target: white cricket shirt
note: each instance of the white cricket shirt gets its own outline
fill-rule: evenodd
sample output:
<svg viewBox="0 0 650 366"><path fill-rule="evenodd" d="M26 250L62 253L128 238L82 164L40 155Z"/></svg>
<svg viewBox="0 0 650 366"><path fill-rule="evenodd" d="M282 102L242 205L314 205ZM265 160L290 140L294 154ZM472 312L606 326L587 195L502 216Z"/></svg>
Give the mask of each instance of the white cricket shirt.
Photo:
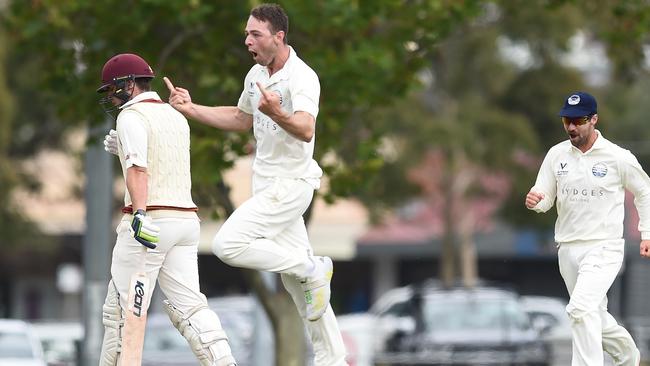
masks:
<svg viewBox="0 0 650 366"><path fill-rule="evenodd" d="M531 209L537 212L547 212L556 203L558 216L555 227L555 241L559 243L578 241L620 239L623 234L624 204L625 188L635 196L635 205L640 216L639 229L643 239L650 239L650 179L631 152L618 146L606 139L596 130L598 136L592 148L584 153L572 145L568 139L552 147L545 157L532 190L544 194L544 199Z"/></svg>
<svg viewBox="0 0 650 366"><path fill-rule="evenodd" d="M303 178L317 189L323 172L313 157L315 135L310 142L301 141L285 131L273 120L258 109L261 93L256 83L257 81L269 91L279 95L282 109L291 115L298 111L304 111L310 114L316 119L319 109L320 84L316 73L304 62L297 55L290 46L290 55L284 66L270 77L267 68L258 64L252 67L245 78L243 91L238 102L238 108L244 112L253 115L253 128L256 141L256 154L253 164L253 172L261 177L268 178L278 177L287 178Z"/></svg>

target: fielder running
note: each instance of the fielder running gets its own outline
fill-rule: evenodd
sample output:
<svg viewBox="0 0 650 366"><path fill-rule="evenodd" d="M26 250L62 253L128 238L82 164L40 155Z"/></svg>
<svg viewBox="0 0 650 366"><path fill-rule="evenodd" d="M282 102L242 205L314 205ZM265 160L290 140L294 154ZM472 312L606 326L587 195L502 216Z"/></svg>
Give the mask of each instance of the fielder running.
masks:
<svg viewBox="0 0 650 366"><path fill-rule="evenodd" d="M612 356L616 365L625 366L639 366L640 353L628 331L620 325L607 310L607 292L615 279L622 265L624 257L623 223L625 189L635 195L635 205L640 216L639 230L642 236L640 250L642 257L650 257L650 179L632 153L605 139L595 127L598 121L597 104L594 97L584 92L576 92L566 99L560 115L569 139L552 147L547 154L542 164L535 183L525 198L526 207L537 212L546 212L556 203L558 216L555 226L555 240L558 246L559 269L570 295L570 300L566 309L572 325L573 343L572 366L603 366L603 350Z"/></svg>
<svg viewBox="0 0 650 366"><path fill-rule="evenodd" d="M252 127L257 144L253 170L253 196L236 209L220 229L213 242L213 250L222 261L233 266L280 273L283 284L291 295L304 321L312 342L315 355L315 366L346 366L346 353L335 316L330 305L330 283L333 269L331 258L314 256L302 216L310 204L315 190L319 188L322 171L313 158L315 125L319 107L320 84L316 74L287 43L288 17L280 6L273 4L262 4L252 10L245 29L245 44L256 63L245 76L244 87L236 107L209 107L193 103L187 89L176 87L165 77L170 93L169 103L187 117L220 129L232 131L246 131Z"/></svg>
<svg viewBox="0 0 650 366"><path fill-rule="evenodd" d="M106 94L102 101L114 110L119 108L116 130L110 133L105 141L107 150L119 156L126 185L124 215L117 229L117 239L113 251L110 282L103 310L104 336L100 359L100 366L120 365L120 349L130 277L139 268L144 268L150 284L155 284L156 280L167 297L164 308L174 325L187 340L202 366L235 366L226 335L216 314L208 308L205 296L200 292L197 262L199 235L199 221L191 195L189 126L186 119L168 104L162 101L156 92L150 91L150 81L155 75L145 60L134 54L119 54L108 60L102 69L102 84L97 91ZM150 290L145 296L147 307L152 294ZM147 255L139 255L145 250Z"/></svg>

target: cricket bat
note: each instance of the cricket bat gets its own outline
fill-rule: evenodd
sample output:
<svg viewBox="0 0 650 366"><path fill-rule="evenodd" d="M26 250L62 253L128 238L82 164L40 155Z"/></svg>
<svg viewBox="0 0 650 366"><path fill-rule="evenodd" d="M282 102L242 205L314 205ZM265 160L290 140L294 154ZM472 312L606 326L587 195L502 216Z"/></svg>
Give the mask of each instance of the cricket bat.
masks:
<svg viewBox="0 0 650 366"><path fill-rule="evenodd" d="M128 302L124 326L123 329L120 362L121 366L140 366L142 357L148 306L147 301L150 285L149 280L144 270L146 253L146 248L143 247L144 253L142 262L142 269L131 276L128 297Z"/></svg>

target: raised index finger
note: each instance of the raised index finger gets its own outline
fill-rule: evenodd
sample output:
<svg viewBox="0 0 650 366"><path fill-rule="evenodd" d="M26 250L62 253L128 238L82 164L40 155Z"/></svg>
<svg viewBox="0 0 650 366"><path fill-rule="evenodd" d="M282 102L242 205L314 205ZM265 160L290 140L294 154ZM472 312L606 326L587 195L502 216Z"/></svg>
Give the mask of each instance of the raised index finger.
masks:
<svg viewBox="0 0 650 366"><path fill-rule="evenodd" d="M256 82L256 83L262 94L264 98L268 99L268 93L265 89L261 84L260 82Z"/></svg>
<svg viewBox="0 0 650 366"><path fill-rule="evenodd" d="M164 81L167 87L170 92L174 92L175 90L175 88L171 81L166 77L163 77L163 81Z"/></svg>

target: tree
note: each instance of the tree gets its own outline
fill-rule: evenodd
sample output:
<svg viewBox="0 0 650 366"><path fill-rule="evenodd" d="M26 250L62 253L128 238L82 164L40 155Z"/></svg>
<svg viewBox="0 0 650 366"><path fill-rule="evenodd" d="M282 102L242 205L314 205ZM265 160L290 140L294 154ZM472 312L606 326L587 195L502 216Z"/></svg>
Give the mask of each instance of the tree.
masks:
<svg viewBox="0 0 650 366"><path fill-rule="evenodd" d="M571 6L516 2L486 2L482 15L465 23L439 44L430 57L430 73L424 78L430 81L428 88L408 101L389 110L380 112L386 123L393 126L386 136L398 153L392 159L394 163L385 165L382 176L392 175L411 178L410 189L391 192L402 196L391 199L401 204L405 195L421 195L445 223L445 232L440 260L441 277L448 286L461 274L466 285L476 283L477 261L472 239L477 227L476 202L490 203L490 209L513 222L530 224L532 220L521 204L523 197L532 184L543 146L560 139L561 129L548 129L548 122L556 119L557 107L567 90L583 84L578 72L560 64L561 53L568 48L568 39L579 29L580 19L570 18L577 12ZM530 59L529 63L519 64L508 54L515 47L525 48ZM362 195L367 205L378 205L372 202L377 192L388 191L383 182L379 181L376 187ZM486 178L498 183L500 190L485 183ZM550 226L552 217L539 221L539 225ZM461 270L456 269L459 262Z"/></svg>
<svg viewBox="0 0 650 366"><path fill-rule="evenodd" d="M391 168L400 171L398 177L409 177L403 185L414 185L416 193L444 223L444 234L440 259L440 277L445 286L451 286L461 276L465 285L472 286L476 284L478 273L476 251L473 237L478 228L488 226L494 214L503 206L505 200L511 192L511 186L521 168L516 155L534 150L536 142L525 118L521 116L507 114L489 107L479 98L467 96L459 103L446 99L442 104L446 106L437 111L425 98L414 98L391 110L383 112L385 122L395 126L390 134L391 143L398 146L395 150L400 151Z"/></svg>
<svg viewBox="0 0 650 366"><path fill-rule="evenodd" d="M11 195L12 189L22 181L29 180L11 160L11 150L13 135L14 105L12 95L8 86L5 69L7 55L5 51L11 48L4 32L0 28L0 201L5 202L0 208L0 230L3 234L2 247L6 257L10 256L10 250L16 251L22 249L33 247L34 239L39 237L38 230L34 230L34 225L27 220L21 213L19 207L12 202Z"/></svg>
<svg viewBox="0 0 650 366"><path fill-rule="evenodd" d="M93 90L98 86L100 69L107 58L119 52L135 51L150 61L158 75L170 75L175 83L191 90L194 100L205 103L234 104L241 90L242 80L252 61L243 45L242 31L250 9L248 2L232 1L213 2L196 0L172 2L161 0L130 2L126 13L117 13L114 2L104 1L89 2L44 0L35 2L14 1L2 20L16 45L11 55L15 70L29 70L28 76L38 75L22 83L17 79L13 81L19 90L21 85L34 85L44 108L33 113L47 113L46 121L57 128L39 139L41 129L34 129L29 150L54 141L69 128L101 121ZM322 86L321 105L317 130L317 157L331 181L331 191L323 193L329 201L349 194L367 183L362 177L375 175L383 163L375 152L383 134L374 124L369 112L377 105L384 105L405 94L418 82L417 74L437 42L459 23L479 10L478 1L424 0L341 1L337 0L304 2L295 0L282 2L292 20L289 40L299 53L319 74ZM192 129L193 189L199 204L215 207L215 215L226 216L234 209L221 175L239 157L248 153L251 135L223 133L193 123ZM276 329L277 365L293 365L303 359L295 340L295 330L284 332L284 327L301 327L286 293L271 294L256 273L249 271L247 277L252 288L256 290ZM40 126L41 119L25 115L23 126ZM27 95L18 95L18 103L27 103ZM154 89L162 90L159 78L154 81ZM47 108L56 112L54 119Z"/></svg>
<svg viewBox="0 0 650 366"><path fill-rule="evenodd" d="M580 32L587 34L588 40L604 45L615 66L606 101L599 111L616 117L616 123L603 123L599 128L615 131L615 135L629 139L629 143L649 151L648 145L637 142L639 133L650 133L650 129L640 125L649 108L639 98L647 82L639 79L631 85L629 75L643 76L643 57L636 57L647 40L643 35L647 27L648 6L636 1L626 2L609 1L597 4L581 1L496 1L484 3L483 14L464 24L432 52L430 72L423 75L431 83L428 89L405 103L377 113L392 129L385 126L389 163L383 165L379 175L386 180L373 180L363 192L356 192L366 205L380 211L403 204L405 197L422 196L447 222L440 267L444 281L449 284L456 275L455 252L466 258L462 274L476 273L472 245L468 245L473 219L467 213L468 204L485 193L477 178L489 172L507 176L510 192L501 204L500 216L518 227L552 227L553 215L530 215L521 202L533 182L544 151L565 137L557 115L562 100L570 91L588 88L600 92L586 81L579 71L565 62L572 38ZM632 44L629 51L617 53L626 34ZM525 55L524 61L508 54L515 51ZM472 283L471 276L464 275L465 283ZM410 172L413 181L404 181ZM626 84L617 86L617 79Z"/></svg>

